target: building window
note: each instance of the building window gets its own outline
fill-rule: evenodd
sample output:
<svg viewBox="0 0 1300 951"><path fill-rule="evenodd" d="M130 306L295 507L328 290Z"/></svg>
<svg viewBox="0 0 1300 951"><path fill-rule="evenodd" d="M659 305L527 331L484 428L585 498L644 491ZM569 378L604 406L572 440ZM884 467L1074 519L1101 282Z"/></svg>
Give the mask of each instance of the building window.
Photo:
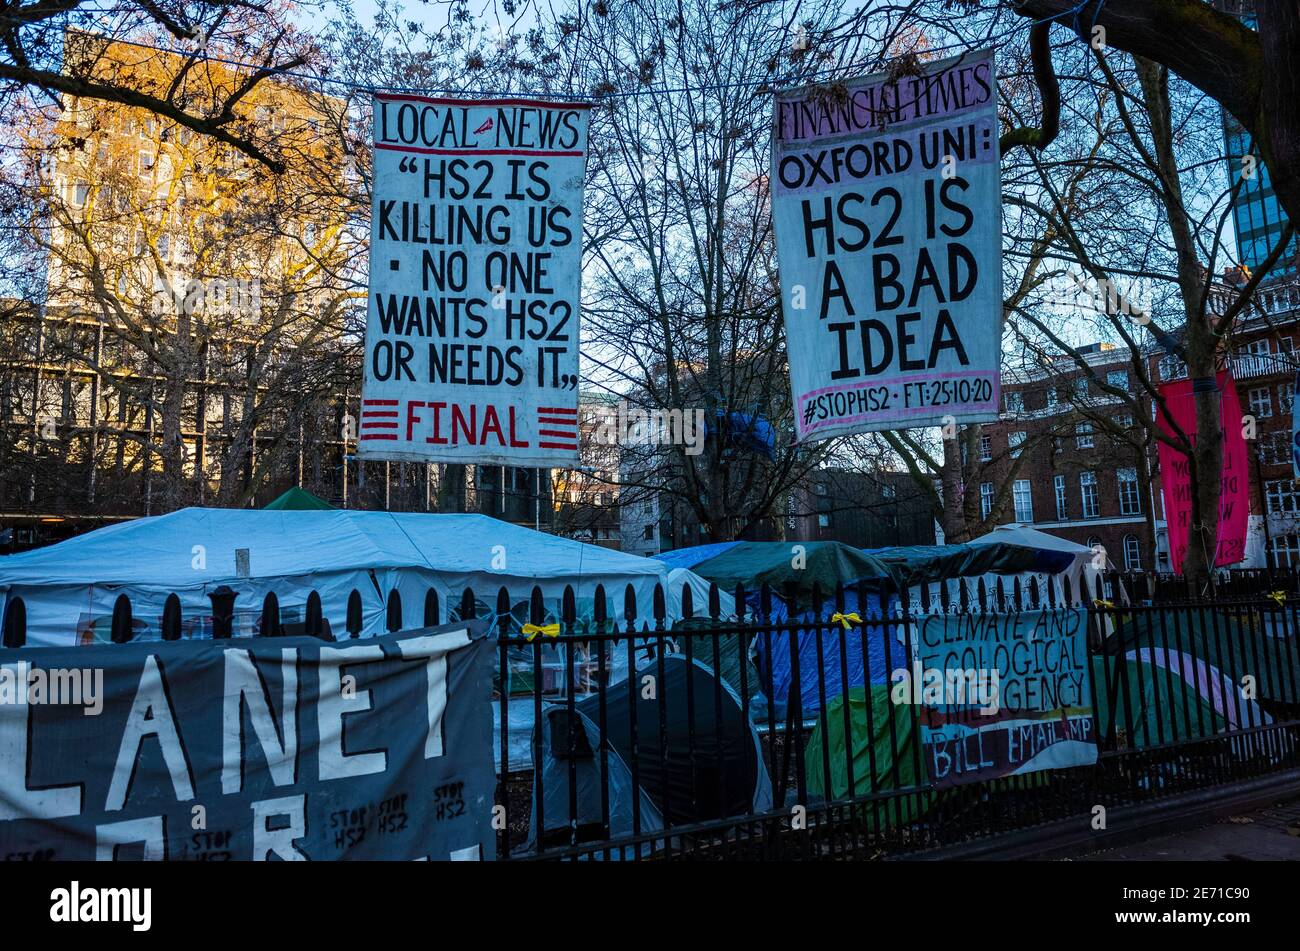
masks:
<svg viewBox="0 0 1300 951"><path fill-rule="evenodd" d="M1129 386L1129 375L1127 371L1121 370L1108 371L1106 378L1107 384L1113 387L1128 391Z"/></svg>
<svg viewBox="0 0 1300 951"><path fill-rule="evenodd" d="M1008 433L1008 444L1011 458L1018 458L1020 454L1020 448L1025 441L1027 434L1022 431Z"/></svg>
<svg viewBox="0 0 1300 951"><path fill-rule="evenodd" d="M1032 493L1030 480L1016 480L1013 487L1013 493L1016 522L1033 523Z"/></svg>
<svg viewBox="0 0 1300 951"><path fill-rule="evenodd" d="M89 185L85 183L79 183L74 186L73 193L73 206L77 208L83 208L88 200Z"/></svg>
<svg viewBox="0 0 1300 951"><path fill-rule="evenodd" d="M1066 489L1066 479L1064 475L1056 475L1054 478L1054 483L1056 510L1056 517L1058 521L1068 520Z"/></svg>
<svg viewBox="0 0 1300 951"><path fill-rule="evenodd" d="M1091 472L1081 472L1080 476L1081 498L1082 505L1081 510L1083 518L1095 518L1099 516L1096 480L1095 473Z"/></svg>
<svg viewBox="0 0 1300 951"><path fill-rule="evenodd" d="M1186 363L1180 360L1175 356L1166 356L1160 361L1159 368L1160 376L1162 380L1180 379L1187 376L1187 368Z"/></svg>
<svg viewBox="0 0 1300 951"><path fill-rule="evenodd" d="M1141 514L1141 499L1136 468L1122 468L1117 471L1120 512L1121 515L1132 516Z"/></svg>
<svg viewBox="0 0 1300 951"><path fill-rule="evenodd" d="M1294 383L1285 383L1278 386L1278 408L1281 413L1287 413L1291 412L1294 398Z"/></svg>
<svg viewBox="0 0 1300 951"><path fill-rule="evenodd" d="M1009 413L1019 413L1023 412L1023 393L1016 391L1011 391L1006 393L1006 411Z"/></svg>
<svg viewBox="0 0 1300 951"><path fill-rule="evenodd" d="M1081 423L1075 426L1077 448L1084 449L1094 448L1093 427L1091 423Z"/></svg>
<svg viewBox="0 0 1300 951"><path fill-rule="evenodd" d="M1273 406L1270 388L1262 387L1249 390L1248 401L1251 414L1257 418L1267 418L1273 416Z"/></svg>
<svg viewBox="0 0 1300 951"><path fill-rule="evenodd" d="M1292 480L1265 481L1266 512L1271 513L1295 513L1300 510L1300 494L1297 490L1297 483Z"/></svg>
<svg viewBox="0 0 1300 951"><path fill-rule="evenodd" d="M1275 567L1286 568L1300 566L1300 535L1273 535L1271 539L1271 546Z"/></svg>
<svg viewBox="0 0 1300 951"><path fill-rule="evenodd" d="M980 490L981 519L986 521L989 517L993 506L994 490L993 483L981 483Z"/></svg>
<svg viewBox="0 0 1300 951"><path fill-rule="evenodd" d="M887 499L892 499L896 498L896 487L892 484L886 483L881 487L882 498Z"/></svg>
<svg viewBox="0 0 1300 951"><path fill-rule="evenodd" d="M830 524L830 519L828 515L824 514L818 514L818 525L822 528L828 528Z"/></svg>
<svg viewBox="0 0 1300 951"><path fill-rule="evenodd" d="M1078 377L1071 381L1070 389L1074 398L1078 400L1085 400L1088 394L1088 381L1087 377Z"/></svg>
<svg viewBox="0 0 1300 951"><path fill-rule="evenodd" d="M1130 571L1142 571L1140 542L1135 534L1126 534L1123 541L1125 568Z"/></svg>
<svg viewBox="0 0 1300 951"><path fill-rule="evenodd" d="M1261 461L1264 465L1291 465L1291 433L1287 430L1279 430L1261 435L1259 442L1259 449Z"/></svg>
<svg viewBox="0 0 1300 951"><path fill-rule="evenodd" d="M981 435L979 443L980 449L980 460L984 462L988 462L992 460L991 440L991 436L987 435Z"/></svg>

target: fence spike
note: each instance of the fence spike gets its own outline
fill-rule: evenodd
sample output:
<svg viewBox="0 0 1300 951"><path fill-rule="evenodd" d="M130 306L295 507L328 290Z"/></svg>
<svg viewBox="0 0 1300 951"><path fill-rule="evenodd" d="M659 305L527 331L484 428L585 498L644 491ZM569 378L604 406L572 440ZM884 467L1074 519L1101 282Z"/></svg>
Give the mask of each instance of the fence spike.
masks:
<svg viewBox="0 0 1300 951"><path fill-rule="evenodd" d="M390 591L387 601L386 610L386 630L391 633L401 631L403 623L403 617L401 597L399 590L395 588Z"/></svg>
<svg viewBox="0 0 1300 951"><path fill-rule="evenodd" d="M562 594L561 618L566 629L565 633L572 633L572 629L576 622L576 598L572 585L566 585Z"/></svg>
<svg viewBox="0 0 1300 951"><path fill-rule="evenodd" d="M280 624L280 611L277 597L274 591L270 591L264 598L261 615L261 636L266 637L279 637L282 632Z"/></svg>
<svg viewBox="0 0 1300 951"><path fill-rule="evenodd" d="M25 646L26 640L26 609L24 599L20 596L13 596L8 599L4 613L3 630L3 646L7 648L17 648Z"/></svg>
<svg viewBox="0 0 1300 951"><path fill-rule="evenodd" d="M182 626L182 609L179 597L174 592L168 595L165 601L162 619L162 638L166 641L174 641L180 638Z"/></svg>
<svg viewBox="0 0 1300 951"><path fill-rule="evenodd" d="M308 636L324 640L333 638L326 638L324 631L324 622L322 602L319 594L316 590L312 590L307 599L305 609L304 633Z"/></svg>

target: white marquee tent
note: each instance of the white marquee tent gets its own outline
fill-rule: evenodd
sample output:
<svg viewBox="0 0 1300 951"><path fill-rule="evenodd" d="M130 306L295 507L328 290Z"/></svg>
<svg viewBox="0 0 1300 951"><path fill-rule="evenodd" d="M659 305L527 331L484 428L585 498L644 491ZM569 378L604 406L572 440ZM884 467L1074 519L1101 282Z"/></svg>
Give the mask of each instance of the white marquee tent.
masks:
<svg viewBox="0 0 1300 951"><path fill-rule="evenodd" d="M6 611L17 597L24 601L28 646L51 646L108 641L114 605L123 593L131 599L134 639L159 639L165 602L173 592L181 601L182 637L211 636L212 592L224 585L236 592L234 636L256 633L267 593L275 591L284 624L302 620L309 594L315 590L335 638L344 638L348 602L354 590L361 597L363 637L385 632L391 592L399 592L403 629L422 626L427 592L438 594L440 620L446 621L467 587L474 590L481 617L495 612L498 589L507 588L517 617L527 620L526 604L533 586L540 587L548 613L558 618L565 585L575 589L578 616L590 615L596 584L605 585L611 617L622 622L625 586L634 588L640 618L649 618L656 583L664 584L669 622L681 617L681 586L690 585L696 614L708 608L708 584L691 572L674 572L658 561L561 538L476 514L419 514L337 510L291 511L188 508L170 514L116 524L46 548L0 558L0 602ZM724 614L733 613L731 598L722 593Z"/></svg>
<svg viewBox="0 0 1300 951"><path fill-rule="evenodd" d="M1075 599L1081 596L1081 583L1086 580L1089 590L1097 590L1098 578L1104 570L1113 570L1113 565L1103 551L1096 552L1084 545L1021 524L999 525L985 535L971 540L969 544L975 546L998 544L1008 544L1045 551L1066 553L1074 557L1068 567L1054 576L1060 594L1060 580L1068 577Z"/></svg>

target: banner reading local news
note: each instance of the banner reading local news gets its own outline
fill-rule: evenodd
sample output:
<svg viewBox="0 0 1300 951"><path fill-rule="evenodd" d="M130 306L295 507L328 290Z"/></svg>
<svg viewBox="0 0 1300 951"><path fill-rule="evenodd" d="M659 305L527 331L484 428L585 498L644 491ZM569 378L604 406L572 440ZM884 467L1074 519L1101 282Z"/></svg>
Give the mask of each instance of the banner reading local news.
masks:
<svg viewBox="0 0 1300 951"><path fill-rule="evenodd" d="M860 432L997 419L1002 321L1001 218L997 91L992 50L924 64L922 75L889 79L880 74L855 81L838 91L809 86L777 97L775 102L771 189L797 436L802 441Z"/></svg>
<svg viewBox="0 0 1300 951"><path fill-rule="evenodd" d="M0 651L0 853L9 858L193 860L490 859L494 784L490 695L493 656L479 621L332 645L307 637L151 643ZM79 685L78 704L56 686ZM100 687L77 678L99 671Z"/></svg>
<svg viewBox="0 0 1300 951"><path fill-rule="evenodd" d="M587 142L588 106L516 99L467 101L380 94L374 98L374 181L363 396L357 438L361 458L546 467L572 465L578 458L579 305L583 195Z"/></svg>
<svg viewBox="0 0 1300 951"><path fill-rule="evenodd" d="M938 788L1045 769L1092 764L1098 756L1086 642L1086 615L1082 609L1056 609L1009 614L921 615L914 620L913 665L906 678L894 673L895 698L921 704L921 740L929 778Z"/></svg>

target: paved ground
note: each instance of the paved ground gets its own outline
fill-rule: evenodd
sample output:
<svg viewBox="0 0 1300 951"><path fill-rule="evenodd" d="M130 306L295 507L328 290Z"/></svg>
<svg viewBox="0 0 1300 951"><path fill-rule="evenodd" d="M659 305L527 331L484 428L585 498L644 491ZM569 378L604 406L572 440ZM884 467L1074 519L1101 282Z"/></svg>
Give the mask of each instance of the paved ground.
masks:
<svg viewBox="0 0 1300 951"><path fill-rule="evenodd" d="M1075 855L1077 861L1148 860L1153 861L1248 861L1285 860L1300 861L1300 797L1252 812L1233 816L1205 826L1111 849Z"/></svg>

